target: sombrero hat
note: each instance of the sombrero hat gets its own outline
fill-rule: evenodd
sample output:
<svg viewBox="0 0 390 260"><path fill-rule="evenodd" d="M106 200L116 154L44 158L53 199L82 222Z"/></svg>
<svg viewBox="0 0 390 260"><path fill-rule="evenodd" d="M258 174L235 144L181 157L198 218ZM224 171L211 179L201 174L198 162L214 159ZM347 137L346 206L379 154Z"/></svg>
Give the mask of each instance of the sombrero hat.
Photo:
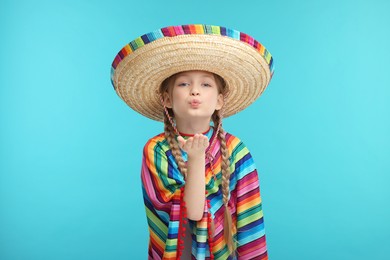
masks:
<svg viewBox="0 0 390 260"><path fill-rule="evenodd" d="M262 93L268 85L273 75L273 59L271 55L263 45L247 34L225 27L197 24L166 27L143 35L132 41L121 49L113 61L111 71L111 81L117 94L134 110L147 117L159 121L163 121L163 107L160 100L158 91L161 84L165 79L174 74L182 71L197 70L203 70L217 74L224 79L228 88L228 93L224 101L223 116L228 117L244 109L256 100Z"/></svg>

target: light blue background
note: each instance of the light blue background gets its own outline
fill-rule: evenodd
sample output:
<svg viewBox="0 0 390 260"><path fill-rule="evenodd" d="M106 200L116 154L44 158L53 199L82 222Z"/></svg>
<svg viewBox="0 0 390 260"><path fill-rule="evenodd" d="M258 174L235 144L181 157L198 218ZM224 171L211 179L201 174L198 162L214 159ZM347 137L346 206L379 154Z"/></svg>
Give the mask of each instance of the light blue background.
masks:
<svg viewBox="0 0 390 260"><path fill-rule="evenodd" d="M241 138L251 150L259 170L270 260L327 259L389 259L390 229L390 89L389 65L390 55L390 1L333 0L305 1L59 1L21 1L3 0L0 4L0 216L0 259L8 260L21 259L146 259L148 235L140 184L141 151L147 139L162 131L162 124L144 118L128 108L115 93L110 82L110 65L117 52L128 42L145 33L169 25L200 23L227 26L252 35L267 47L274 56L276 69L271 83L259 100L243 112L224 121L225 129Z"/></svg>

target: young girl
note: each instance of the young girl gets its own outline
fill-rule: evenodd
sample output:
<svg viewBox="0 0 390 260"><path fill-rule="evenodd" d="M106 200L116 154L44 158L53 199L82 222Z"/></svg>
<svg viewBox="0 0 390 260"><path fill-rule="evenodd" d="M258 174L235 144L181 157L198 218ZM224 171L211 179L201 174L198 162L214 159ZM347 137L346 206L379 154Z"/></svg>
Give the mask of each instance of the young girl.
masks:
<svg viewBox="0 0 390 260"><path fill-rule="evenodd" d="M150 259L268 259L265 237L262 206L260 195L258 176L254 162L246 146L236 137L224 131L222 127L222 119L241 111L257 99L268 85L273 73L273 60L269 52L258 42L248 35L223 27L203 25L184 25L167 27L144 35L131 42L120 51L112 64L111 77L116 92L131 108L149 118L164 122L164 132L150 139L144 147L141 175L144 200L150 235L148 255Z"/></svg>

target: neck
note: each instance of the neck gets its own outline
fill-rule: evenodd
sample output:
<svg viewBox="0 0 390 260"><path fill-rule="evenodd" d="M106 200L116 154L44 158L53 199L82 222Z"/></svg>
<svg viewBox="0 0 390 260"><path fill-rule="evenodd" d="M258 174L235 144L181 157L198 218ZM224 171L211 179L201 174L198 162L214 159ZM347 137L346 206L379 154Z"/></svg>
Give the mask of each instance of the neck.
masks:
<svg viewBox="0 0 390 260"><path fill-rule="evenodd" d="M210 119L196 120L187 121L181 120L176 119L176 126L179 132L188 135L193 135L197 133L203 133L207 131L210 127Z"/></svg>

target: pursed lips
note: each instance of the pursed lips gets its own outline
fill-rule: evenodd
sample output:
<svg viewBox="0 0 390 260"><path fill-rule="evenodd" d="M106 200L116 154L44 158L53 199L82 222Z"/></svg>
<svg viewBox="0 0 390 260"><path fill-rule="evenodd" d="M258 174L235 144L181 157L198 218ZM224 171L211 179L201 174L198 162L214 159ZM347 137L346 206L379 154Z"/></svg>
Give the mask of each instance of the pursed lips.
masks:
<svg viewBox="0 0 390 260"><path fill-rule="evenodd" d="M193 105L197 105L201 104L201 101L197 99L194 99L190 100L189 104Z"/></svg>

